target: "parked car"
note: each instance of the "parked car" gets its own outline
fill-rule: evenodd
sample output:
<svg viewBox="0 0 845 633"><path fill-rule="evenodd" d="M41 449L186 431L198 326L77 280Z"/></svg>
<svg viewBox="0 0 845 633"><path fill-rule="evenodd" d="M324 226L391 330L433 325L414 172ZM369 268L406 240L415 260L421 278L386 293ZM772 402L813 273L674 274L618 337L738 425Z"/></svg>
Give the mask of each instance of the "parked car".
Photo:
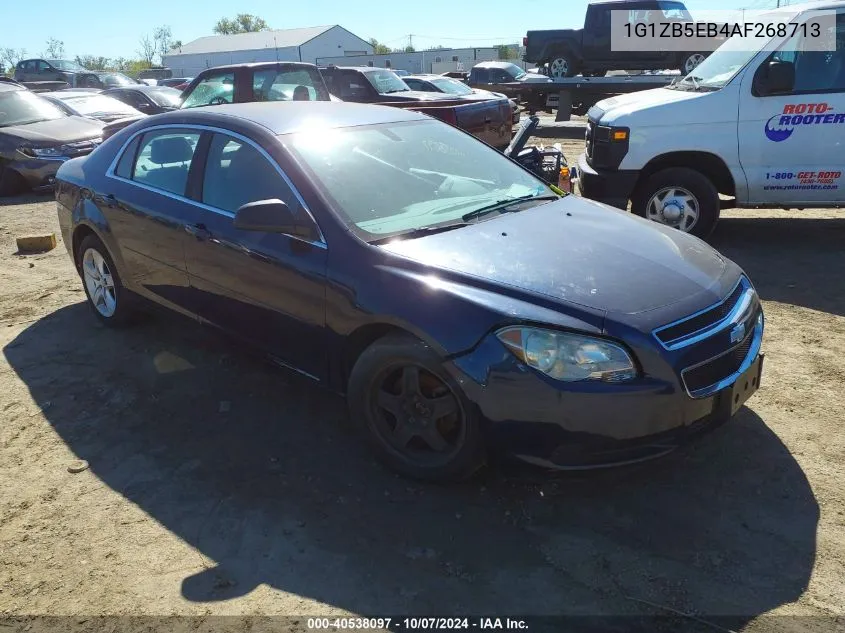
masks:
<svg viewBox="0 0 845 633"><path fill-rule="evenodd" d="M740 268L694 237L573 196L556 196L543 182L506 157L451 126L408 110L343 103L238 104L183 110L148 119L117 133L86 159L65 162L58 175L57 201L60 230L95 316L106 326L126 324L139 300L149 301L230 333L267 354L272 361L346 395L352 416L381 459L405 476L446 481L471 475L490 457L505 451L530 463L553 468L582 468L656 457L732 416L760 385L763 318L759 297Z"/></svg>
<svg viewBox="0 0 845 633"><path fill-rule="evenodd" d="M773 22L787 24L786 33L797 33L796 37L776 37L748 48L746 38L731 38L691 73L670 87L617 96L600 102L589 111L585 153L579 158L580 190L587 197L626 209L630 200L633 213L706 239L716 226L721 210L732 204L725 197L741 208L777 207L786 208L845 207L845 158L841 140L845 131L845 3L825 1L793 6L767 14ZM828 21L817 16L824 10L835 12L835 24L825 25L821 41L837 42L834 51L802 50L801 32Z"/></svg>
<svg viewBox="0 0 845 633"><path fill-rule="evenodd" d="M156 81L169 79L173 77L173 73L171 69L164 67L155 67L151 68L145 69L138 73L138 79L141 80L151 79Z"/></svg>
<svg viewBox="0 0 845 633"><path fill-rule="evenodd" d="M474 89L457 80L439 75L426 74L403 77L403 81L413 90L417 91L441 93L464 99L474 100L507 99L505 95L481 89ZM513 124L519 124L520 116L518 103L514 99L509 99L513 114L512 119Z"/></svg>
<svg viewBox="0 0 845 633"><path fill-rule="evenodd" d="M14 195L30 188L38 188L52 185L59 166L66 160L90 153L100 142L102 123L78 116L69 116L61 109L42 97L22 87L8 83L0 83L0 196Z"/></svg>
<svg viewBox="0 0 845 633"><path fill-rule="evenodd" d="M468 80L469 73L464 71L448 71L440 74L441 76L448 77L459 80L465 82Z"/></svg>
<svg viewBox="0 0 845 633"><path fill-rule="evenodd" d="M87 117L107 123L126 117L141 117L146 115L128 105L107 95L83 91L68 90L55 92L41 93L42 97L50 101L64 110L66 114Z"/></svg>
<svg viewBox="0 0 845 633"><path fill-rule="evenodd" d="M144 85L144 84L134 79L123 73L110 71L96 71L96 75L99 83L96 87L103 89Z"/></svg>
<svg viewBox="0 0 845 633"><path fill-rule="evenodd" d="M171 78L158 80L157 85L162 86L177 88L183 84L187 87L187 86L195 78L191 77L182 77L178 78Z"/></svg>
<svg viewBox="0 0 845 633"><path fill-rule="evenodd" d="M482 62L474 66L470 71L468 82L471 86L519 82L520 83L547 83L551 80L545 76L527 72L515 64L508 62Z"/></svg>
<svg viewBox="0 0 845 633"><path fill-rule="evenodd" d="M260 101L290 101L295 100L318 101L330 101L330 95L322 76L315 65L295 62L264 62L222 66L208 69L199 74L182 92L182 108Z"/></svg>
<svg viewBox="0 0 845 633"><path fill-rule="evenodd" d="M162 86L155 86L135 85L131 86L110 89L103 91L103 95L111 97L129 105L142 113L150 115L166 112L179 108L181 103L181 93L177 90Z"/></svg>
<svg viewBox="0 0 845 633"><path fill-rule="evenodd" d="M546 66L551 77L570 77L580 73L586 76L603 76L608 70L667 69L679 69L685 76L706 58L706 53L698 51L681 52L658 50L633 53L629 51L613 50L611 43L611 11L627 10L635 22L683 22L692 23L693 19L683 3L677 0L609 0L588 5L583 29L549 30L529 31L523 41L526 52L523 57L524 61Z"/></svg>
<svg viewBox="0 0 845 633"><path fill-rule="evenodd" d="M85 68L73 61L69 60L49 59L30 59L19 61L15 68L14 79L20 82L65 82L72 87L100 87L96 73Z"/></svg>
<svg viewBox="0 0 845 633"><path fill-rule="evenodd" d="M342 100L363 103L375 103L401 107L408 107L445 121L467 131L495 147L503 150L509 143L512 136L513 106L507 98L477 101L463 97L441 93L412 90L403 80L390 70L370 67L343 67L329 66L320 70L331 93Z"/></svg>
<svg viewBox="0 0 845 633"><path fill-rule="evenodd" d="M396 69L391 69L396 75L403 78L410 75L411 74L409 71Z"/></svg>

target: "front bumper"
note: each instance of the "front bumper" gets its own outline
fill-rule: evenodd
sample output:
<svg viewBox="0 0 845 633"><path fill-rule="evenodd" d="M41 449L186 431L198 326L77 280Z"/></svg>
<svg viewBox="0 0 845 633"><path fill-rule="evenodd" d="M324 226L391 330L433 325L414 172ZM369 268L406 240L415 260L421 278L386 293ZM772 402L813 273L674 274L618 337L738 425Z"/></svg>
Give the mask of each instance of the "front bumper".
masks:
<svg viewBox="0 0 845 633"><path fill-rule="evenodd" d="M18 160L9 164L10 168L18 172L24 179L29 187L33 189L52 187L55 183L55 177L58 170L64 162L71 159L67 157L57 157L55 158L35 158L22 160Z"/></svg>
<svg viewBox="0 0 845 633"><path fill-rule="evenodd" d="M597 170L588 164L586 154L582 153L578 158L579 186L581 196L625 210L638 180L639 172L631 170Z"/></svg>
<svg viewBox="0 0 845 633"><path fill-rule="evenodd" d="M689 396L681 383L646 376L626 384L566 383L555 381L522 364L491 334L470 354L451 360L446 366L478 409L487 426L490 450L542 467L563 470L597 468L622 465L659 457L726 422L746 399L758 388L762 361L758 346L752 350L740 376L708 397L694 398ZM743 390L735 381L752 382L752 372L757 372L754 383Z"/></svg>

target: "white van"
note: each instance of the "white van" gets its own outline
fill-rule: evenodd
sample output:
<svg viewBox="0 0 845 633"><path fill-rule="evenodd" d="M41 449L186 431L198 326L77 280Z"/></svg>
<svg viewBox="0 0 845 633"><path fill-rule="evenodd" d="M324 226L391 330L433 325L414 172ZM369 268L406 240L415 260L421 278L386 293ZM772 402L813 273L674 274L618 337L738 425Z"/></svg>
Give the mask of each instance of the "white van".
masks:
<svg viewBox="0 0 845 633"><path fill-rule="evenodd" d="M634 213L704 238L711 233L725 204L718 194L734 197L736 207L845 207L845 2L820 0L811 4L795 5L766 15L785 15L784 21L804 23L819 10L836 12L836 26L826 34L837 39L836 52L805 51L798 41L775 37L755 52L737 38L729 40L686 77L670 87L619 96L602 101L589 111L586 152L578 159L581 195L625 209L630 201ZM798 26L795 37L800 39L802 29Z"/></svg>

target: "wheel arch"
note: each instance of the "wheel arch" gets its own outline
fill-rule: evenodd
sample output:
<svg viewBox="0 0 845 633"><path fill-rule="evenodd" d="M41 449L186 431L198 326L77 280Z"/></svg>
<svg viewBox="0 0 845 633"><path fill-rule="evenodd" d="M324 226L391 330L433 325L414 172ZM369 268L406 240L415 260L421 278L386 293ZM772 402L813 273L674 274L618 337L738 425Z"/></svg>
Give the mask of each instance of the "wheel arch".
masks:
<svg viewBox="0 0 845 633"><path fill-rule="evenodd" d="M654 174L666 168L685 167L698 171L710 179L719 193L731 196L736 196L736 184L732 173L722 158L713 153L701 151L678 151L663 154L652 159L641 170L633 191L634 197L639 188Z"/></svg>

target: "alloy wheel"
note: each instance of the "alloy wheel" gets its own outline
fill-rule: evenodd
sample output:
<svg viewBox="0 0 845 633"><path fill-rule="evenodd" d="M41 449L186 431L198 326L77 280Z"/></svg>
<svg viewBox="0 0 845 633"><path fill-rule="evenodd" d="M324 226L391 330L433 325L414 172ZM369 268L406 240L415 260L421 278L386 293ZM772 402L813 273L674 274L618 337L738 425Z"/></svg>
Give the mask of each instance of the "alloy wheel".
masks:
<svg viewBox="0 0 845 633"><path fill-rule="evenodd" d="M567 59L563 58L556 58L550 62L549 67L550 76L560 78L567 77L569 72L569 64Z"/></svg>
<svg viewBox="0 0 845 633"><path fill-rule="evenodd" d="M112 274L102 254L94 248L88 248L85 252L82 260L83 278L91 301L97 311L104 317L108 318L113 316L117 307L117 295Z"/></svg>
<svg viewBox="0 0 845 633"><path fill-rule="evenodd" d="M460 450L466 439L466 417L458 397L442 379L417 364L404 364L386 369L373 382L371 408L375 431L378 438L388 449L406 461L419 466L433 466L447 462Z"/></svg>
<svg viewBox="0 0 845 633"><path fill-rule="evenodd" d="M679 187L665 187L656 192L650 199L646 207L646 218L689 233L698 221L700 206L696 197L689 190Z"/></svg>
<svg viewBox="0 0 845 633"><path fill-rule="evenodd" d="M698 53L689 56L686 60L684 66L684 70L685 74L689 74L691 72L700 64L704 61L705 57L703 54Z"/></svg>

